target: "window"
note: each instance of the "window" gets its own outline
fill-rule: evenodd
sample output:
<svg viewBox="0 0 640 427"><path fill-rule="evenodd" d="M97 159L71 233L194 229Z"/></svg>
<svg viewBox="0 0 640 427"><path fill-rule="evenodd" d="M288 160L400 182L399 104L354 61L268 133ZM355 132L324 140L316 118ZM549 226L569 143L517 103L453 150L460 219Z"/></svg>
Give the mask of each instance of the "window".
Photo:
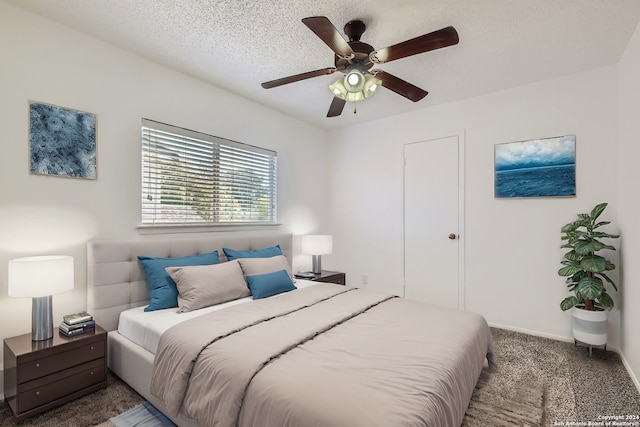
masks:
<svg viewBox="0 0 640 427"><path fill-rule="evenodd" d="M277 153L272 151L149 120L142 119L142 198L141 220L143 225L178 225L183 224L196 225L276 223Z"/></svg>

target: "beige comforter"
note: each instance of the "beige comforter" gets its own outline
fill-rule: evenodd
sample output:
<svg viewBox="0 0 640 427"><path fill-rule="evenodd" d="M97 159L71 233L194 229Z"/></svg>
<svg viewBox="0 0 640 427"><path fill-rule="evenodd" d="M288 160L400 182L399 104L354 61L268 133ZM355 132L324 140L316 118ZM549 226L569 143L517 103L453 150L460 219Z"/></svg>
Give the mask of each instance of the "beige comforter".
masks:
<svg viewBox="0 0 640 427"><path fill-rule="evenodd" d="M317 426L336 427L459 426L486 358L493 360L491 336L485 319L479 315L431 306L368 291L327 284L302 289L248 304L243 304L186 321L167 330L161 338L155 360L151 392L165 403L170 416L181 413L205 426L272 427Z"/></svg>

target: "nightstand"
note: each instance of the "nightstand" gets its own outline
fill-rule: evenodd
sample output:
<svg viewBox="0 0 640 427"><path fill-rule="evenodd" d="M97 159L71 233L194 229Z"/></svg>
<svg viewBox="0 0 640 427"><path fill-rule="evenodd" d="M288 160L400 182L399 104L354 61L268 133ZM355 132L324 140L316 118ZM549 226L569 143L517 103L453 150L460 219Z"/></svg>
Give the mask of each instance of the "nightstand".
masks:
<svg viewBox="0 0 640 427"><path fill-rule="evenodd" d="M4 392L6 400L15 417L19 421L107 386L107 332L97 324L94 331L66 338L55 329L53 338L42 341L31 341L31 333L10 338L4 339Z"/></svg>
<svg viewBox="0 0 640 427"><path fill-rule="evenodd" d="M322 282L333 283L341 285L346 285L346 274L342 272L323 270L322 269L320 274L314 274L314 278L309 278L307 279L313 281Z"/></svg>

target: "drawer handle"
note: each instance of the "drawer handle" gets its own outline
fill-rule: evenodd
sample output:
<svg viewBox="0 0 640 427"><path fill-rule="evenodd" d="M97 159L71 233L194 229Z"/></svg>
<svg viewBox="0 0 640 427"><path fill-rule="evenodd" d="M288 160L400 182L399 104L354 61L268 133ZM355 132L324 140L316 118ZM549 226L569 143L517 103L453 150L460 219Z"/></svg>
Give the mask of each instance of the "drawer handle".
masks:
<svg viewBox="0 0 640 427"><path fill-rule="evenodd" d="M90 350L94 350L94 346L90 346Z"/></svg>
<svg viewBox="0 0 640 427"><path fill-rule="evenodd" d="M92 371L91 370L90 375L94 375L94 372Z"/></svg>
<svg viewBox="0 0 640 427"><path fill-rule="evenodd" d="M38 392L37 390L35 393L36 396L39 396L40 394L39 390Z"/></svg>
<svg viewBox="0 0 640 427"><path fill-rule="evenodd" d="M40 367L40 364L38 363L37 362L35 366L37 367Z"/></svg>

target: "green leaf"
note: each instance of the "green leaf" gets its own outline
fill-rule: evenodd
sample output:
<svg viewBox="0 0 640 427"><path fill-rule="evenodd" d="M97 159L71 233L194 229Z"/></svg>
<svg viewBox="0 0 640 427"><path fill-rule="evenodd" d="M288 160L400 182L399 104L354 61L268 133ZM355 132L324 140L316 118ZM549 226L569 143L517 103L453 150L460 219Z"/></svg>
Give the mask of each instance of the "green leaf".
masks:
<svg viewBox="0 0 640 427"><path fill-rule="evenodd" d="M580 267L585 270L592 272L598 273L606 270L606 261L603 257L596 255L590 255L588 256L584 256L580 263Z"/></svg>
<svg viewBox="0 0 640 427"><path fill-rule="evenodd" d="M564 267L563 267L558 270L558 275L565 277L568 276L572 276L578 272L582 270L582 268L578 265L568 265Z"/></svg>
<svg viewBox="0 0 640 427"><path fill-rule="evenodd" d="M576 281L582 280L581 279L588 276L586 271L582 270L578 272L573 276L573 279Z"/></svg>
<svg viewBox="0 0 640 427"><path fill-rule="evenodd" d="M589 214L586 214L582 213L577 215L582 221L583 222L587 221L585 222L591 223L592 218L591 217Z"/></svg>
<svg viewBox="0 0 640 427"><path fill-rule="evenodd" d="M597 238L618 238L621 236L619 235L613 235L608 233L602 232L592 232L592 237Z"/></svg>
<svg viewBox="0 0 640 427"><path fill-rule="evenodd" d="M590 241L581 240L575 243L575 252L581 255L585 255L596 252L606 247L607 246L602 243L596 240Z"/></svg>
<svg viewBox="0 0 640 427"><path fill-rule="evenodd" d="M611 223L610 221L602 221L597 223L592 226L592 230L594 230L603 226L607 225Z"/></svg>
<svg viewBox="0 0 640 427"><path fill-rule="evenodd" d="M578 284L575 282L571 282L567 284L567 286L570 292L574 292L577 287Z"/></svg>
<svg viewBox="0 0 640 427"><path fill-rule="evenodd" d="M575 306L578 302L577 298L573 296L564 299L560 304L561 309L564 311L568 310Z"/></svg>
<svg viewBox="0 0 640 427"><path fill-rule="evenodd" d="M594 222L595 221L605 209L607 207L608 203L605 203L607 202L596 205L591 212L590 216Z"/></svg>
<svg viewBox="0 0 640 427"><path fill-rule="evenodd" d="M602 281L599 277L591 277L587 276L582 278L578 283L578 287L576 291L582 298L586 299L590 299L594 300L600 297L600 296L604 290L604 285Z"/></svg>
<svg viewBox="0 0 640 427"><path fill-rule="evenodd" d="M613 281L607 275L603 273L599 273L599 275L603 277L608 283L612 285L612 286L616 291L618 290L617 287Z"/></svg>
<svg viewBox="0 0 640 427"><path fill-rule="evenodd" d="M575 231L578 227L583 226L583 221L576 221L569 223L562 227L561 230L562 233L569 233Z"/></svg>
<svg viewBox="0 0 640 427"><path fill-rule="evenodd" d="M598 299L599 304L601 305L608 310L612 309L614 305L614 302L610 295L609 295L605 292L603 292L601 296Z"/></svg>
<svg viewBox="0 0 640 427"><path fill-rule="evenodd" d="M589 237L589 235L587 232L579 230L575 230L573 233L574 236L578 237L585 238L585 239Z"/></svg>
<svg viewBox="0 0 640 427"><path fill-rule="evenodd" d="M568 260L574 261L578 261L580 260L582 256L576 253L575 250L573 250L566 253L565 252L564 258L566 258Z"/></svg>

